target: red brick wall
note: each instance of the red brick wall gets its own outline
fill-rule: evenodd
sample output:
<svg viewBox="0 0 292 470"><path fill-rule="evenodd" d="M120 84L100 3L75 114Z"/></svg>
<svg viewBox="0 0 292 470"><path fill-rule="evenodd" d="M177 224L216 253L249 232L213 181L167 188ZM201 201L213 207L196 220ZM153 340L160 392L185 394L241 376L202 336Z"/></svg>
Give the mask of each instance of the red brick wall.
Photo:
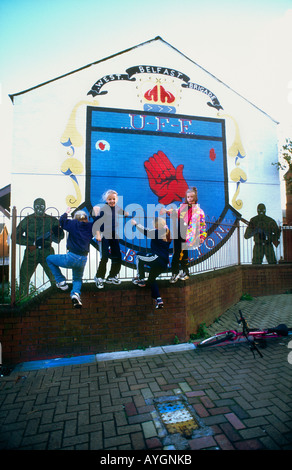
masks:
<svg viewBox="0 0 292 470"><path fill-rule="evenodd" d="M186 327L186 335L188 341L190 333L196 333L199 325L202 323L209 325L218 317L231 306L235 304L240 298L242 294L241 279L241 269L238 267L219 270L195 276L193 281L185 287L187 320Z"/></svg>
<svg viewBox="0 0 292 470"><path fill-rule="evenodd" d="M285 264L274 266L241 266L219 270L194 276L184 284L179 282L172 286L168 281L160 281L160 291L165 303L164 309L155 310L148 288L139 288L127 282L119 286L109 286L102 290L97 290L94 284L84 284L82 295L83 306L81 310L72 309L69 294L52 289L47 291L25 308L2 311L0 315L0 339L2 346L2 362L12 364L33 360L82 355L173 344L176 335L181 342L188 342L191 333L196 333L198 326L202 323L210 324L230 307L238 302L243 293L248 293L254 296L261 295L283 293L291 288L292 265Z"/></svg>
<svg viewBox="0 0 292 470"><path fill-rule="evenodd" d="M248 293L253 296L259 296L272 295L292 291L292 264L282 263L284 264L272 265L250 265L242 266L242 284L243 292Z"/></svg>

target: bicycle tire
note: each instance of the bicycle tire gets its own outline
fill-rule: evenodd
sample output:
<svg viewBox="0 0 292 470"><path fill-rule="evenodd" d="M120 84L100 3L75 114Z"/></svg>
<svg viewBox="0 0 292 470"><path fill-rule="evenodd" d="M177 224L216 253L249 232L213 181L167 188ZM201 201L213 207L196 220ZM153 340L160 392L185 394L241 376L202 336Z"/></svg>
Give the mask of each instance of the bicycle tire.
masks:
<svg viewBox="0 0 292 470"><path fill-rule="evenodd" d="M211 347L219 344L229 340L233 338L234 337L234 333L232 332L226 332L224 333L215 335L202 341L196 345L199 348Z"/></svg>

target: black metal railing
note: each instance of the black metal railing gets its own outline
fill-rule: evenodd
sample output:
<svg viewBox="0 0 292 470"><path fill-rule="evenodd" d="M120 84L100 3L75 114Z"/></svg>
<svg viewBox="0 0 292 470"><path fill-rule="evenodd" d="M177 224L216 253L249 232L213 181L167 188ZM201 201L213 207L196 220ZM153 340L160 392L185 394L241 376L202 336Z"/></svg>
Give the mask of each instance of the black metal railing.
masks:
<svg viewBox="0 0 292 470"><path fill-rule="evenodd" d="M10 220L3 218L0 246L0 273L1 277L0 304L9 304L14 305L26 301L49 287L53 281L46 263L46 257L52 253L66 253L67 232L60 229L59 224L60 213L54 208L48 208L42 217L37 217L32 208L25 208L18 214L14 206ZM226 267L253 263L255 255L255 245L257 244L258 256L263 258L262 262L267 264L267 248L273 252L277 263L283 258L284 249L282 236L284 227L279 227L280 234L279 243L272 243L263 235L256 240L254 236L246 239L246 233L248 224L241 221L235 223L226 221L217 222L206 216L207 237L202 248L189 251L190 274L193 275ZM135 275L134 255L136 251L149 251L151 240L135 235L134 228L132 234L130 218L122 218L120 223L122 266L119 276L121 280L131 280ZM99 243L93 240L83 278L83 282L93 282L100 259ZM169 267L161 277L168 279L171 275L171 267L172 249L171 247ZM139 217L135 219L145 226L152 227L152 221L144 217L142 221ZM175 237L176 228L173 221L167 217L166 222ZM215 245L211 233L218 233L223 240ZM62 270L70 283L72 279L72 270ZM5 237L6 230L12 234ZM122 236L126 231L127 237Z"/></svg>

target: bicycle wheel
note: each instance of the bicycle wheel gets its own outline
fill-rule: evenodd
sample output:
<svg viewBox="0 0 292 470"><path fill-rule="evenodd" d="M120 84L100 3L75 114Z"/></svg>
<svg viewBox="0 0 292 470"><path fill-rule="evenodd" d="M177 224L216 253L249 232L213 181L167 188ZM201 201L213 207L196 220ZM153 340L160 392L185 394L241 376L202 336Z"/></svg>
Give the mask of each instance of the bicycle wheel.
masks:
<svg viewBox="0 0 292 470"><path fill-rule="evenodd" d="M234 337L234 333L232 332L225 332L221 334L220 333L204 340L197 344L196 346L200 348L209 347L211 347L219 344L232 339Z"/></svg>

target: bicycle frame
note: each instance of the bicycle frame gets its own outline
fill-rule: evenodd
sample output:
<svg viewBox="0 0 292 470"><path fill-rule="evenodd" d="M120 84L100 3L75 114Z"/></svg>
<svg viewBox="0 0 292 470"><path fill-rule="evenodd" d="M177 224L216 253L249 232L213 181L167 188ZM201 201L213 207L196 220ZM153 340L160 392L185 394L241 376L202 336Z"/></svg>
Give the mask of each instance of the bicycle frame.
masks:
<svg viewBox="0 0 292 470"><path fill-rule="evenodd" d="M225 346L233 343L233 345L244 342L248 342L253 355L256 350L260 357L264 357L263 356L257 347L257 342L262 347L266 347L265 341L268 339L274 339L282 337L292 333L292 329L287 327L285 324L281 324L274 328L258 329L250 329L246 320L240 309L239 311L240 319L235 315L236 320L238 324L242 324L242 331L240 332L236 330L227 330L216 334L205 340L194 343L195 348L198 347L210 347Z"/></svg>

